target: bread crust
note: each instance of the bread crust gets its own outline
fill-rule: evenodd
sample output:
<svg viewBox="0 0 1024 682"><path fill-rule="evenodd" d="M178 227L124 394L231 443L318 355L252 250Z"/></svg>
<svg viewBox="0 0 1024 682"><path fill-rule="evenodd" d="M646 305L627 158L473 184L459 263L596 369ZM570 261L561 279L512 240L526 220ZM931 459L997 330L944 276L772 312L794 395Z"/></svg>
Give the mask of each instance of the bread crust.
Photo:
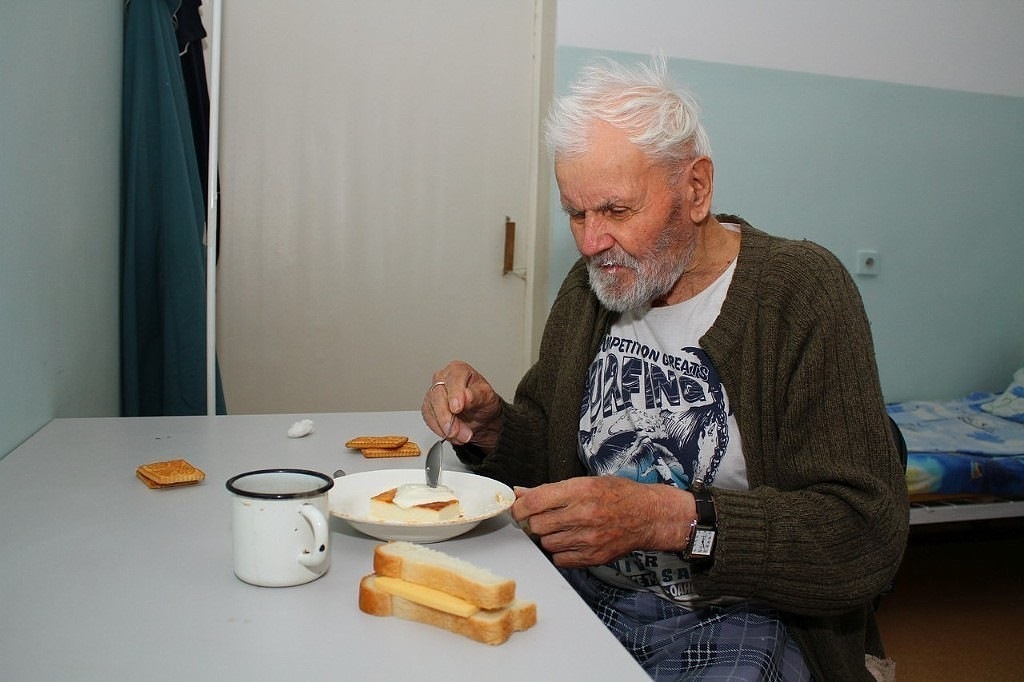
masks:
<svg viewBox="0 0 1024 682"><path fill-rule="evenodd" d="M436 589L465 600L484 609L497 609L510 605L515 598L516 585L514 580L502 577L464 561L435 550L408 542L389 542L376 546L374 554L374 571L379 575L397 578Z"/></svg>
<svg viewBox="0 0 1024 682"><path fill-rule="evenodd" d="M366 613L378 616L392 616L391 595L380 591L374 588L373 583L374 575L370 575L363 578L360 583L358 602L360 610Z"/></svg>
<svg viewBox="0 0 1024 682"><path fill-rule="evenodd" d="M392 616L426 624L456 633L482 643L497 645L506 642L513 632L525 630L536 624L536 604L515 598L505 607L489 610L482 610L469 617L461 617L418 604L409 600L383 592L375 586L376 576L371 574L361 579L359 591L359 606L362 611L374 616Z"/></svg>

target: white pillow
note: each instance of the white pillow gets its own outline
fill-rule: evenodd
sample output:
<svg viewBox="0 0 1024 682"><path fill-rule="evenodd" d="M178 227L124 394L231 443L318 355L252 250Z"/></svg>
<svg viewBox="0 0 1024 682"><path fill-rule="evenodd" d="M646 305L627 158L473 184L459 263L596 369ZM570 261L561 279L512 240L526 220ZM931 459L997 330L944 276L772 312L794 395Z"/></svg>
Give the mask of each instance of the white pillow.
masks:
<svg viewBox="0 0 1024 682"><path fill-rule="evenodd" d="M1024 423L1024 366L1015 372L1012 382L1002 394L991 401L980 405L981 409L993 415Z"/></svg>

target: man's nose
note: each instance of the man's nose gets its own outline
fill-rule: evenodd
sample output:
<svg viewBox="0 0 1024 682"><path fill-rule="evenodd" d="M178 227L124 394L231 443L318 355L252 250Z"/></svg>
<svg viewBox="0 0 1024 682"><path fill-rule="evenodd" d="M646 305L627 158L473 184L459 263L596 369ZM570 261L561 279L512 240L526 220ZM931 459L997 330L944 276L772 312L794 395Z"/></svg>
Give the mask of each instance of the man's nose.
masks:
<svg viewBox="0 0 1024 682"><path fill-rule="evenodd" d="M584 217L582 222L576 230L576 240L578 249L583 256L590 257L605 251L614 245L614 239L607 228L607 223L600 214L588 212Z"/></svg>

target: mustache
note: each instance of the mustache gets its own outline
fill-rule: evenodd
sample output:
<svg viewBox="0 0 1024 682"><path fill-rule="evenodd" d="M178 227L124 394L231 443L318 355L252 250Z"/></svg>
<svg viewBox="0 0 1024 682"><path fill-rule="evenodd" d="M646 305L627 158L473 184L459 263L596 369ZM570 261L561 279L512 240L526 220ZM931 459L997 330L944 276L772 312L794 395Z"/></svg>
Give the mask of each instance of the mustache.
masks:
<svg viewBox="0 0 1024 682"><path fill-rule="evenodd" d="M616 246L606 251L587 258L588 265L592 267L622 267L634 269L639 269L640 260L625 252L620 246Z"/></svg>

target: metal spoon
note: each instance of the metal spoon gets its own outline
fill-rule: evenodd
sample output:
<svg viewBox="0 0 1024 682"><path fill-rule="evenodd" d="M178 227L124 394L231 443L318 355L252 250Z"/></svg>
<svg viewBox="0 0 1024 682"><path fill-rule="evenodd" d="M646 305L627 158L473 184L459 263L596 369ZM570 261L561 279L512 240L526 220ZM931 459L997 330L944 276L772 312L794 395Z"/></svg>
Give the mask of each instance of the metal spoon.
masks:
<svg viewBox="0 0 1024 682"><path fill-rule="evenodd" d="M433 444L428 451L425 463L425 472L427 485L432 488L436 488L439 482L442 467L443 447L445 440L441 438Z"/></svg>
<svg viewBox="0 0 1024 682"><path fill-rule="evenodd" d="M438 440L430 447L426 456L425 465L425 473L427 485L432 488L436 488L439 484L442 467L443 453L443 447L456 417L453 414L452 418L444 432L444 436ZM430 411L434 412L432 406Z"/></svg>

